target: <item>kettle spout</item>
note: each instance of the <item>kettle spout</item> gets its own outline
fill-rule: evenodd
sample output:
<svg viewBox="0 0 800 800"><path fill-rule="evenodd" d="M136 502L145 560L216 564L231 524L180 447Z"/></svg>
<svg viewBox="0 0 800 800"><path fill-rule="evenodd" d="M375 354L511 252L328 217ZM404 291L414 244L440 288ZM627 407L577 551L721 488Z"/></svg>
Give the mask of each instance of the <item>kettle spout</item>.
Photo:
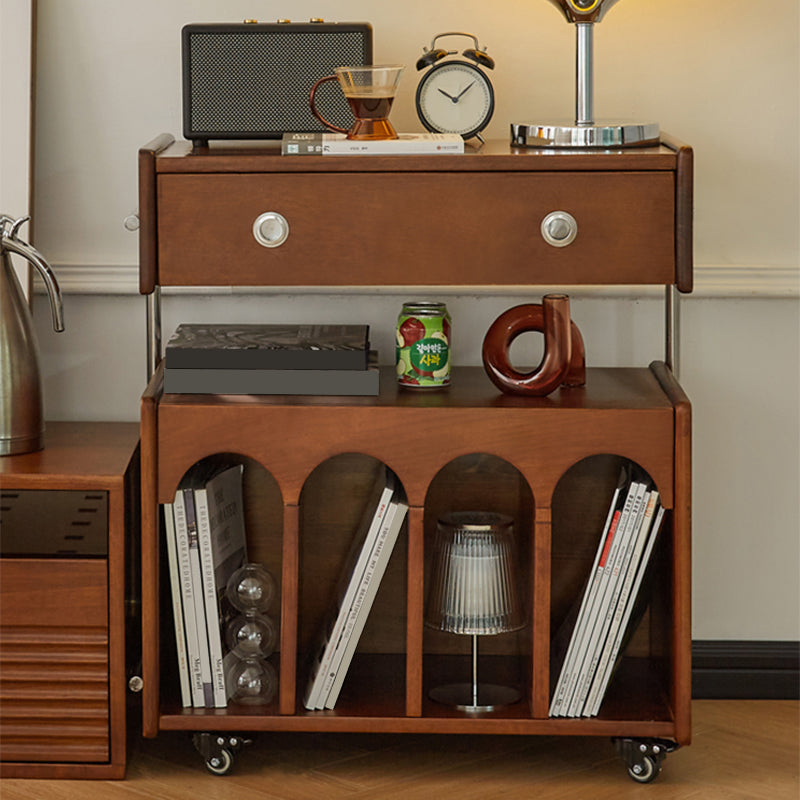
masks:
<svg viewBox="0 0 800 800"><path fill-rule="evenodd" d="M46 286L50 300L54 329L58 332L64 331L63 308L61 293L52 268L46 260L36 249L26 242L18 238L17 233L18 229L29 218L25 217L16 221L8 234L3 223L0 239L0 253L5 256L6 252L12 252L26 259L37 268ZM9 218L3 216L4 224Z"/></svg>

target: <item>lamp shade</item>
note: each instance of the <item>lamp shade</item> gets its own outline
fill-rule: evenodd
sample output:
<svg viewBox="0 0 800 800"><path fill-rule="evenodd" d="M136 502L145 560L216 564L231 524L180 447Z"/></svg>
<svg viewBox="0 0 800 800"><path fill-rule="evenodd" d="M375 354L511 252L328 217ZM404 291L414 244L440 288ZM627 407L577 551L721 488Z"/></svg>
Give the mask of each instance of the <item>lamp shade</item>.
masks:
<svg viewBox="0 0 800 800"><path fill-rule="evenodd" d="M524 625L524 616L517 583L517 573L514 555L513 521L509 516L488 512L466 511L445 514L438 521L432 561L431 581L426 617L426 625L446 632L469 635L493 635L518 630Z"/></svg>

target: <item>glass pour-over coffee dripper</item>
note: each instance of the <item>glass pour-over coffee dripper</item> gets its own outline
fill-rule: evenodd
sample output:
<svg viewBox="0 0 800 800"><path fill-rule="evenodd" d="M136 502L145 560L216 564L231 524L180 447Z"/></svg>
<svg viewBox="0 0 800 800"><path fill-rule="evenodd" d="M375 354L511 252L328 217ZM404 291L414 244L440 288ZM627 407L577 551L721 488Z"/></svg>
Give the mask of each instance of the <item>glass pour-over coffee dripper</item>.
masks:
<svg viewBox="0 0 800 800"><path fill-rule="evenodd" d="M311 89L309 100L311 110L315 117L330 130L346 134L347 138L353 140L382 140L399 138L388 118L404 66L397 65L378 66L336 67L333 75L327 76L317 81ZM349 130L330 123L320 114L315 104L315 96L318 89L322 84L329 81L337 81L356 119Z"/></svg>

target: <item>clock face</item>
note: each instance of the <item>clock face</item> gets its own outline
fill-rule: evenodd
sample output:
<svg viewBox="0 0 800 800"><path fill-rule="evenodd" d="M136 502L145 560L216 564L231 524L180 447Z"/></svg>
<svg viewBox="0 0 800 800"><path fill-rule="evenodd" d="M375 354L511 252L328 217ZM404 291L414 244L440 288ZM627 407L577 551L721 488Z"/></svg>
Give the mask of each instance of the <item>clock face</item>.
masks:
<svg viewBox="0 0 800 800"><path fill-rule="evenodd" d="M457 133L468 138L485 128L492 116L494 108L494 98L492 86L486 75L478 68L465 62L453 61L437 65L424 75L419 84L416 97L417 112L424 126L430 131L444 133Z"/></svg>

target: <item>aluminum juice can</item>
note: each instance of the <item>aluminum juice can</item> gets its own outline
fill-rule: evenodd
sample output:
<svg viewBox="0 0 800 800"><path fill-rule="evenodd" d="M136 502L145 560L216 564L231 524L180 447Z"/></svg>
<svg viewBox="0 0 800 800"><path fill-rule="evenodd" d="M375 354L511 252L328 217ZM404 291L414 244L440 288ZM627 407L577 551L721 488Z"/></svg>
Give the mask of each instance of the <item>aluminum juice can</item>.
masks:
<svg viewBox="0 0 800 800"><path fill-rule="evenodd" d="M397 319L396 340L396 367L399 386L417 389L436 389L448 386L450 382L450 354L451 320L444 302L405 302Z"/></svg>

